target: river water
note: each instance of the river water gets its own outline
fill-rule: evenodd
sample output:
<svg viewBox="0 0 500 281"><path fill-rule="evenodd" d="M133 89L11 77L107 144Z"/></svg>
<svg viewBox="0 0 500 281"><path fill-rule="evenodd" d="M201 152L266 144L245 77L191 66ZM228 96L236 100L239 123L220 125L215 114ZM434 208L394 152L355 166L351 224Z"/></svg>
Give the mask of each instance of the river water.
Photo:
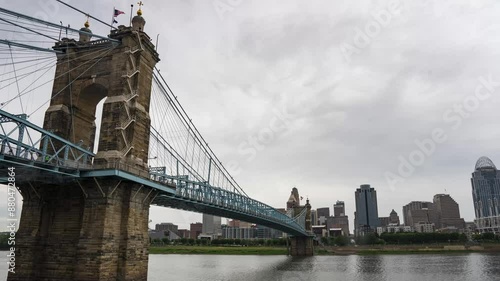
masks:
<svg viewBox="0 0 500 281"><path fill-rule="evenodd" d="M150 255L148 281L174 280L179 281L208 281L212 280L243 281L305 281L313 280L374 281L390 280L419 281L450 281L469 280L474 281L485 280L489 281L500 280L500 255L480 254L449 254L443 255L435 254L413 255L335 256L318 256L303 258L294 258L283 256L259 256L209 255ZM6 252L0 252L0 261L5 269L0 272L0 280L6 280Z"/></svg>

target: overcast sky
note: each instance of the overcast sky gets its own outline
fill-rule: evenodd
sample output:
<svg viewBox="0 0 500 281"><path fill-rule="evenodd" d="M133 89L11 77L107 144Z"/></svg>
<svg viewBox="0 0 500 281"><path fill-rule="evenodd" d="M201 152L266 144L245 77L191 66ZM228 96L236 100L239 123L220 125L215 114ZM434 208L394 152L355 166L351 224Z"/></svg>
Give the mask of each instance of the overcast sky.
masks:
<svg viewBox="0 0 500 281"><path fill-rule="evenodd" d="M284 207L293 186L298 187L300 195L310 199L313 208L332 206L336 200L345 200L352 233L355 189L362 184L370 184L377 189L379 216L387 216L393 208L402 216L402 206L414 200L431 201L435 194L448 193L459 203L462 216L470 222L474 217L470 180L476 160L485 154L499 165L500 66L500 4L495 1L362 1L178 0L144 2L145 30L155 42L159 33L158 51L161 58L158 67L210 146L232 172L237 181L250 196L276 207ZM53 0L0 1L3 7L58 23L62 21L79 28L86 18ZM114 6L127 14L118 16L119 24L128 24L131 1L73 1L66 1L108 22ZM152 207L150 214L153 223L173 222L184 228L201 219L201 214ZM106 34L109 29L91 20L93 33Z"/></svg>

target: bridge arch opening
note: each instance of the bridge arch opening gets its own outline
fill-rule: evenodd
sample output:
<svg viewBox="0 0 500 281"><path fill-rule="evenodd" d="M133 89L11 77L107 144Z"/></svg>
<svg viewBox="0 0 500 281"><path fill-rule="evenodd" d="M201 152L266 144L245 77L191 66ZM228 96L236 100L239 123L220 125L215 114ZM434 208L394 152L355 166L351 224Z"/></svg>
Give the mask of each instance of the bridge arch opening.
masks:
<svg viewBox="0 0 500 281"><path fill-rule="evenodd" d="M94 139L94 143L92 149L92 153L97 153L99 144L100 130L101 128L102 116L104 104L107 98L108 97L104 97L104 98L100 100L96 106L96 111L94 124L95 128Z"/></svg>
<svg viewBox="0 0 500 281"><path fill-rule="evenodd" d="M73 128L75 132L75 141L78 142L83 141L83 146L86 148L90 148L90 151L97 152L99 140L99 134L101 125L103 106L108 94L108 89L100 83L92 83L81 90L78 96L78 101L77 105L78 111L74 118L73 124Z"/></svg>

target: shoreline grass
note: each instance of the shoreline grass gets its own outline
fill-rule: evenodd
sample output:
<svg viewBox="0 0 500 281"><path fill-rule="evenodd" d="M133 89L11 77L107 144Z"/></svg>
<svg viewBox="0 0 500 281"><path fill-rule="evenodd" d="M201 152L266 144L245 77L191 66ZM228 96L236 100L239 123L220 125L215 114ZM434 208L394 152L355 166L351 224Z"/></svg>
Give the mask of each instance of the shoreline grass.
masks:
<svg viewBox="0 0 500 281"><path fill-rule="evenodd" d="M229 246L225 247L221 246L197 246L175 245L171 245L167 246L152 246L148 249L150 254L203 254L226 255L286 255L287 251L286 247L264 247L266 246L258 247L235 247Z"/></svg>

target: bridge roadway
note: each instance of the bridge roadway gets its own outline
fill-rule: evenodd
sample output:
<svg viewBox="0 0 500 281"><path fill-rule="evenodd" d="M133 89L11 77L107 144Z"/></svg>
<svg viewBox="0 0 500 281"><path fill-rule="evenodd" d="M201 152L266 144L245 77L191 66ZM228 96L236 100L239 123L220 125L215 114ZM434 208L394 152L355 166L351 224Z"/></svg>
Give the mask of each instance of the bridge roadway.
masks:
<svg viewBox="0 0 500 281"><path fill-rule="evenodd" d="M25 184L30 185L34 182L59 183L78 181L92 178L97 180L106 177L137 183L156 190L152 204L167 207L204 213L241 220L280 230L293 236L312 236L305 229L305 209L296 217L292 218L268 205L238 193L212 186L205 182L192 181L185 176L177 176L167 175L163 167L151 168L147 171L128 166L121 163L109 163L104 166L91 164L95 154L31 123L22 115L16 115L0 110L0 170L7 171L8 167L16 167L16 184L20 185ZM0 183L6 182L6 177L0 177Z"/></svg>

